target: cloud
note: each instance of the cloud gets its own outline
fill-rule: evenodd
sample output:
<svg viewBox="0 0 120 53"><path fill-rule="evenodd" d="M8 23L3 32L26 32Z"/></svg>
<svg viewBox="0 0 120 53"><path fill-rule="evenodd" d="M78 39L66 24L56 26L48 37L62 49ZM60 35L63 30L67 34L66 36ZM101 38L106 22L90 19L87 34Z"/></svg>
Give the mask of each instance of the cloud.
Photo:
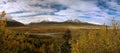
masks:
<svg viewBox="0 0 120 53"><path fill-rule="evenodd" d="M43 15L56 15L52 12L44 12L42 13L38 13L30 15L18 16L21 17L31 17Z"/></svg>
<svg viewBox="0 0 120 53"><path fill-rule="evenodd" d="M19 14L29 12L27 11L15 11L17 12L12 12L6 14Z"/></svg>
<svg viewBox="0 0 120 53"><path fill-rule="evenodd" d="M112 18L112 17L116 17L117 20L119 20L120 12L120 1L118 0L1 0L0 3L0 11L4 10L13 17L13 19L17 20L23 23L38 22L42 21L43 20L57 21L59 22L64 21L68 19L78 19L82 21L93 23L101 24L105 23L109 23Z"/></svg>

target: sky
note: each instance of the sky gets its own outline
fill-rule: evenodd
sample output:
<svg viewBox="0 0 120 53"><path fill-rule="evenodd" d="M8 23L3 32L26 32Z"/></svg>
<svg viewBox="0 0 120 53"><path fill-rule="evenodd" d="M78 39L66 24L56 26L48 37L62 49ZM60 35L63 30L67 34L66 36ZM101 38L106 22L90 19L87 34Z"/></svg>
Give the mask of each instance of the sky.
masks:
<svg viewBox="0 0 120 53"><path fill-rule="evenodd" d="M52 21L62 22L66 20L72 20L77 19L83 22L87 22L97 24L110 24L112 19L113 19L114 16L116 18L114 19L118 22L120 22L120 0L0 0L0 11L1 13L4 9L6 11L7 15L6 17L11 18L18 21L23 23L26 24L33 22L40 22L45 20Z"/></svg>

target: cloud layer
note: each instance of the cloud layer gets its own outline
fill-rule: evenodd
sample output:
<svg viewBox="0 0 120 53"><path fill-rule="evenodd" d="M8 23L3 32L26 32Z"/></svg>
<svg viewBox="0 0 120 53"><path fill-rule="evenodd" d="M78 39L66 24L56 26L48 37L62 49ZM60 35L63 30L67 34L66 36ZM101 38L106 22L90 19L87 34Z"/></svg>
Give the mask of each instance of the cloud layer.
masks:
<svg viewBox="0 0 120 53"><path fill-rule="evenodd" d="M0 3L0 11L6 10L4 11L8 12L6 13L12 16L13 18L14 19L26 24L32 22L39 22L43 20L56 21L60 22L63 21L70 19L78 19L82 21L98 24L102 24L104 23L109 24L110 22L113 17L117 17L115 19L118 21L120 21L120 17L119 19L120 13L120 1L118 0L1 0Z"/></svg>

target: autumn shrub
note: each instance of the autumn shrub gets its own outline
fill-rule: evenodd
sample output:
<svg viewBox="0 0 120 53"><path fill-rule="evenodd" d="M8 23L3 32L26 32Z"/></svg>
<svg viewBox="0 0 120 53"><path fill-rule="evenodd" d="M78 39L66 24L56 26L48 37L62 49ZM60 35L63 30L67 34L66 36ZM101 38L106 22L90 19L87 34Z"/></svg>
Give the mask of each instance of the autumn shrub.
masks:
<svg viewBox="0 0 120 53"><path fill-rule="evenodd" d="M5 20L1 20L0 23L0 53L50 53L48 52L52 53L56 53L57 52L57 53L61 50L57 49L59 50L55 50L59 47L61 46L58 44L60 41L61 40L54 39L49 37L49 38L46 36L45 36L42 38L41 36L39 37L40 36L30 35L29 32L27 32L20 34L15 33L7 28L6 25L6 21ZM54 49L55 47L56 49Z"/></svg>
<svg viewBox="0 0 120 53"><path fill-rule="evenodd" d="M55 38L52 38L48 36L42 36L44 37L40 36L30 35L29 32L21 33L16 33L10 30L6 27L7 25L7 23L5 19L4 20L0 20L0 53L60 53L60 47L63 41L64 40L60 39L59 40ZM2 13L2 15L0 15L0 19L1 17L3 19L6 14L4 10Z"/></svg>
<svg viewBox="0 0 120 53"><path fill-rule="evenodd" d="M109 26L104 26L104 27L100 29L96 29L84 30L79 30L82 31L79 35L79 36L78 40L76 37L76 40L75 38L76 44L73 40L71 44L72 44L72 53L120 53L119 49L120 51L120 29L116 27L118 26L114 25L113 26L112 28L107 27Z"/></svg>

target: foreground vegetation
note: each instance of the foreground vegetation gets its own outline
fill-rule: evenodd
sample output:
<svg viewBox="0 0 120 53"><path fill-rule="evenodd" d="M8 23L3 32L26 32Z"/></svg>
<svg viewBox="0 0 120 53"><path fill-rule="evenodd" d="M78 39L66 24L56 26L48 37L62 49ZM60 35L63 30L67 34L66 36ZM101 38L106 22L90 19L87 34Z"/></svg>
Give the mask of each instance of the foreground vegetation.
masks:
<svg viewBox="0 0 120 53"><path fill-rule="evenodd" d="M98 30L84 30L80 31L79 36L79 38L78 39L74 39L71 41L72 47L72 53L120 53L120 30L116 28L109 29L106 27L103 28Z"/></svg>
<svg viewBox="0 0 120 53"><path fill-rule="evenodd" d="M1 37L0 42L0 53L61 53L69 52L70 50L70 46L68 42L69 38L66 38L67 36L69 37L70 34L68 33L70 33L68 29L68 32L64 34L63 38L55 38L48 36L42 36L32 35L28 33L30 32L27 32L20 34L14 32L10 30L6 27L6 21L4 20L2 21L0 21L0 39ZM66 51L63 51L61 52L61 50L65 50ZM66 49L66 45L67 47L67 49ZM67 52L66 50L67 50L68 50Z"/></svg>
<svg viewBox="0 0 120 53"><path fill-rule="evenodd" d="M56 38L49 36L39 36L31 35L30 32L25 32L21 34L18 34L11 30L6 27L6 21L2 20L4 21L0 21L0 53L120 53L120 29L115 26L117 25L113 25L113 26L114 27L110 28L106 26L103 27L99 29L77 29L77 31L72 29L65 29L63 30L64 34L63 34L62 38ZM53 29L47 30L47 29L43 32L47 31L48 33L49 31L51 32L55 32L55 30L53 31L50 31ZM63 31L60 29L59 31L59 28L56 28L56 32ZM42 28L41 31L39 32L42 32Z"/></svg>

